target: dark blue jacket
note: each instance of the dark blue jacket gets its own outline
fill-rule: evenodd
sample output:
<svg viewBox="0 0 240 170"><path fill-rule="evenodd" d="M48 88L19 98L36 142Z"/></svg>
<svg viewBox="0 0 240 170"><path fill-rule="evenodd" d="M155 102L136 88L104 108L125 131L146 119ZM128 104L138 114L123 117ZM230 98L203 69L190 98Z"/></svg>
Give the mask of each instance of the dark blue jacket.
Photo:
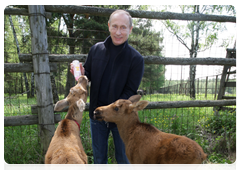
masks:
<svg viewBox="0 0 240 170"><path fill-rule="evenodd" d="M108 104L114 102L119 99L127 99L133 95L137 94L137 90L140 84L144 71L144 62L143 58L140 53L130 46L126 40L121 51L117 56L113 64L111 74L109 72L109 76L111 75L111 79L109 87ZM89 114L90 118L93 118L93 111L98 107L98 95L100 90L101 79L107 64L110 56L109 53L109 47L112 40L110 36L103 42L100 42L91 47L88 56L84 65L85 70L85 74L91 82L90 97L90 101Z"/></svg>

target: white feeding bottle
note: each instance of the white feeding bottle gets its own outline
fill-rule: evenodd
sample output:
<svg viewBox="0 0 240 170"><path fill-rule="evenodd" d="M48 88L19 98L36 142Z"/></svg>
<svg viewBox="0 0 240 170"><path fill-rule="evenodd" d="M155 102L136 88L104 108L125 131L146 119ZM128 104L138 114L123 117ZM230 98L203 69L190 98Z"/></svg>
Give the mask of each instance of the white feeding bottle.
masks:
<svg viewBox="0 0 240 170"><path fill-rule="evenodd" d="M74 60L72 63L73 70L74 72L74 76L77 82L79 80L77 79L81 76L80 65L80 64L78 60Z"/></svg>

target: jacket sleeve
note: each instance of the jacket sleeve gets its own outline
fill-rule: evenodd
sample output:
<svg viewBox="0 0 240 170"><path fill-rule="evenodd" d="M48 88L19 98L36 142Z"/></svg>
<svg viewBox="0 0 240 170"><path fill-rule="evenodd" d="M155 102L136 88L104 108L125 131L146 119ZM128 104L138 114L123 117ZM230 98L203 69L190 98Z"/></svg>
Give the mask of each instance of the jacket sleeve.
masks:
<svg viewBox="0 0 240 170"><path fill-rule="evenodd" d="M144 61L142 56L138 57L137 56L137 60L133 61L132 67L131 67L126 84L120 97L120 99L127 99L133 95L136 95L137 93L138 88L141 82L142 77L144 72Z"/></svg>
<svg viewBox="0 0 240 170"><path fill-rule="evenodd" d="M89 50L88 56L83 66L85 70L85 74L90 82L91 80L91 64L93 49L93 47L91 47L90 52Z"/></svg>

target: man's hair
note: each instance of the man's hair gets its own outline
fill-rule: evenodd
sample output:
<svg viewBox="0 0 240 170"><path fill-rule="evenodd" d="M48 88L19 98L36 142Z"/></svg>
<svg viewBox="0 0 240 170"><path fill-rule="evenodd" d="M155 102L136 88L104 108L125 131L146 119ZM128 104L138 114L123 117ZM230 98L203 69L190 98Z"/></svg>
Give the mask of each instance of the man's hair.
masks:
<svg viewBox="0 0 240 170"><path fill-rule="evenodd" d="M117 10L113 12L110 16L108 23L110 23L113 15L118 13L122 13L126 14L129 18L129 25L131 29L132 25L132 18L130 14L128 14L130 13L124 10Z"/></svg>

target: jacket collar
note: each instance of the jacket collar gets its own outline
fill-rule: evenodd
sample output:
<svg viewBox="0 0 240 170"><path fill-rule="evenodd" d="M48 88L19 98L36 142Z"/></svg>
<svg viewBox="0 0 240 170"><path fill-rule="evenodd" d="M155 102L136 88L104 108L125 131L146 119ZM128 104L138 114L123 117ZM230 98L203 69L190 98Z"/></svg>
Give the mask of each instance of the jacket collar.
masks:
<svg viewBox="0 0 240 170"><path fill-rule="evenodd" d="M108 36L104 42L105 47L108 49L110 45L111 42L112 44L112 40L111 36ZM128 40L124 42L124 44L123 48L124 48L128 46Z"/></svg>

